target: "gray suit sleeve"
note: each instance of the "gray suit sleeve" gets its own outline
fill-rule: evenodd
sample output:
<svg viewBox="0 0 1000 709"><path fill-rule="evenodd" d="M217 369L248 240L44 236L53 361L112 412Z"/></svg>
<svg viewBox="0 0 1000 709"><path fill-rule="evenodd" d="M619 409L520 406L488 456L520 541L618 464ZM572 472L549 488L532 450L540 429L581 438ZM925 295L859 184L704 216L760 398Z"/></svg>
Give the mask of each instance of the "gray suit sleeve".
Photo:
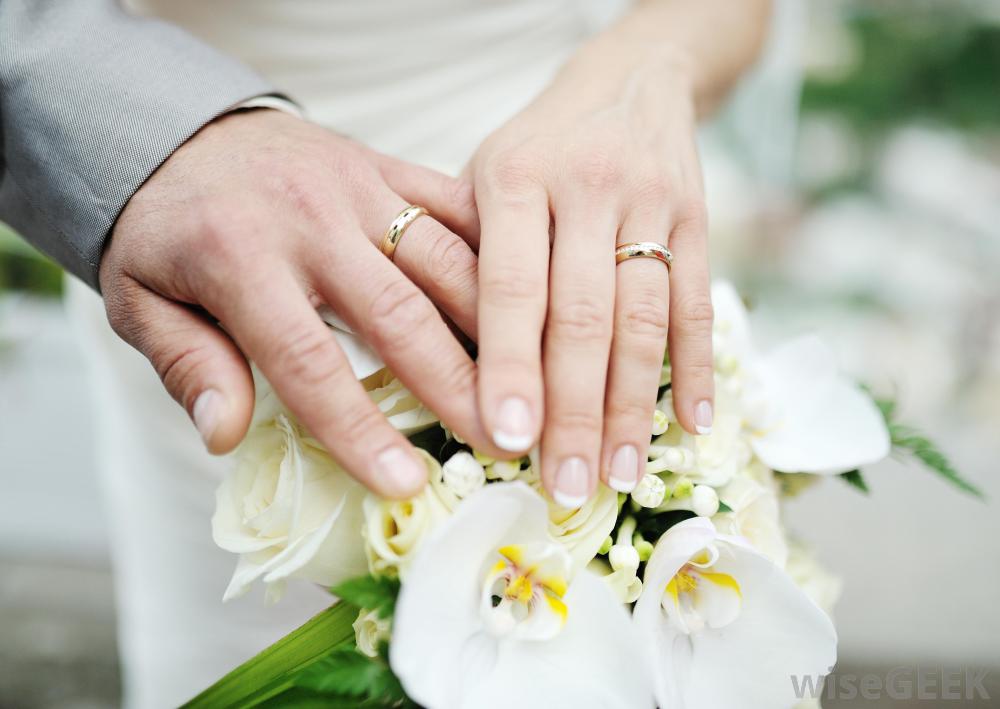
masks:
<svg viewBox="0 0 1000 709"><path fill-rule="evenodd" d="M78 277L98 289L97 270L103 246L118 213L149 175L180 145L206 123L248 97L276 93L267 82L245 66L203 44L173 25L125 14L113 0L0 0L0 218Z"/></svg>

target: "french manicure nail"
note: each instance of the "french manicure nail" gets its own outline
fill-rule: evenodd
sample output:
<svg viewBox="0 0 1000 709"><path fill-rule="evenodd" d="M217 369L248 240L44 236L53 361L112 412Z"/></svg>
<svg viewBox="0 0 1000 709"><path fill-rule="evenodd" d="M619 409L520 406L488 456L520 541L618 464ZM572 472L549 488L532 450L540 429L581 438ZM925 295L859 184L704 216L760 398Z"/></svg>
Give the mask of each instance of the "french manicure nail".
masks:
<svg viewBox="0 0 1000 709"><path fill-rule="evenodd" d="M192 418L196 428L206 446L207 446L219 423L222 405L222 398L218 391L211 389L207 389L198 396L192 409Z"/></svg>
<svg viewBox="0 0 1000 709"><path fill-rule="evenodd" d="M375 472L377 476L385 485L401 492L413 490L418 482L425 482L427 475L427 471L414 457L398 447L390 447L377 455L375 462Z"/></svg>
<svg viewBox="0 0 1000 709"><path fill-rule="evenodd" d="M702 400L696 405L694 415L696 433L703 435L711 434L713 422L713 411L711 402L707 400Z"/></svg>
<svg viewBox="0 0 1000 709"><path fill-rule="evenodd" d="M501 404L497 411L493 436L494 443L500 448L512 452L521 452L530 448L534 438L534 430L530 408L523 398L514 396L506 398Z"/></svg>
<svg viewBox="0 0 1000 709"><path fill-rule="evenodd" d="M634 489L637 483L638 473L638 456L636 447L630 444L619 447L612 457L608 479L608 485L617 492L628 493Z"/></svg>
<svg viewBox="0 0 1000 709"><path fill-rule="evenodd" d="M561 463L557 472L555 490L552 497L561 506L569 509L580 508L588 499L589 477L588 467L585 461L579 457L569 457Z"/></svg>

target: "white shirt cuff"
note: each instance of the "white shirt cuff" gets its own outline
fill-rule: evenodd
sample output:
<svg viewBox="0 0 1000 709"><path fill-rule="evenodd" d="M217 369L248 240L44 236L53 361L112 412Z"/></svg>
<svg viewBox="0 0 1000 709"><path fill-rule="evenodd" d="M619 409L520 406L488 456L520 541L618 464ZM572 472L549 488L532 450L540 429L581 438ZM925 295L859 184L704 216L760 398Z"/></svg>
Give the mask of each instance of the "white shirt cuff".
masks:
<svg viewBox="0 0 1000 709"><path fill-rule="evenodd" d="M304 118L304 114L301 108L287 99L274 95L262 95L247 100L233 106L231 110L262 108L267 108L282 111L300 118Z"/></svg>

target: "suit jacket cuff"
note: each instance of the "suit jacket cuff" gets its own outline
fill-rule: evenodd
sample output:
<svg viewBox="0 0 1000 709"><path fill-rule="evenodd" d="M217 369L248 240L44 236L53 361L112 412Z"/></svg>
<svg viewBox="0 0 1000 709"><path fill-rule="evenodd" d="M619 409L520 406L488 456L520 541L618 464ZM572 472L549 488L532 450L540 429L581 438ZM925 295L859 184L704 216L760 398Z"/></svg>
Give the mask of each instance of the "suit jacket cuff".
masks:
<svg viewBox="0 0 1000 709"><path fill-rule="evenodd" d="M125 15L112 3L4 0L0 15L0 44L6 44L0 68L0 130L4 146L0 160L0 217L70 271L98 289L98 268L103 247L117 216L134 193L168 156L204 125L249 98L278 94L275 88L249 68L167 23Z"/></svg>

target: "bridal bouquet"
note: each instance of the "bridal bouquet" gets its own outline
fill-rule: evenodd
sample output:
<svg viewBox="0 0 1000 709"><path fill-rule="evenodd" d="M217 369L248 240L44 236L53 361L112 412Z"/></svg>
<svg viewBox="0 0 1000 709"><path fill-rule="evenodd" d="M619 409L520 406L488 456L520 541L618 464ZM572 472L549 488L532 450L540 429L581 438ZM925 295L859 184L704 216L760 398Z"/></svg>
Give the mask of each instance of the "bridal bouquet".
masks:
<svg viewBox="0 0 1000 709"><path fill-rule="evenodd" d="M329 586L339 602L196 698L190 706L423 706L431 709L511 707L580 707L690 709L778 709L818 695L820 682L835 664L837 638L829 613L838 585L782 527L780 500L821 476L838 475L864 490L861 468L887 456L893 443L909 449L935 469L971 491L925 439L891 421L892 406L874 399L837 370L831 350L810 336L762 353L755 349L743 305L732 287L722 282L712 289L715 308L716 420L710 435L692 436L674 422L668 363L664 367L644 478L628 496L603 486L579 509L560 508L542 489L535 455L508 462L480 455L448 431L351 334L334 325L371 397L395 426L409 436L426 460L429 483L419 496L402 502L379 499L353 480L294 419L261 380L252 429L235 456L235 466L218 490L213 529L216 544L240 557L224 598L234 598L260 582L276 602L291 577Z"/></svg>

